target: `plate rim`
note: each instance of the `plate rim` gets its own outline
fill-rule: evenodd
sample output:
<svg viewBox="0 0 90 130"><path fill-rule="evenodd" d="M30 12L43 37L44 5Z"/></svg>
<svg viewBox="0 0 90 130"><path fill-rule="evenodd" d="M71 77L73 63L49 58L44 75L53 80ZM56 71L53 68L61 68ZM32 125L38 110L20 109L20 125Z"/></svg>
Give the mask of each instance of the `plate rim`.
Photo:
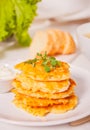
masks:
<svg viewBox="0 0 90 130"><path fill-rule="evenodd" d="M89 115L90 115L90 112L88 112L81 114L79 117L75 118L73 117L69 119L65 119L65 122L60 121L62 122L55 120L57 121L53 121L43 122L43 120L42 120L38 122L33 122L27 121L29 122L25 121L14 121L16 120L12 121L14 120L9 120L1 118L0 119L1 122L3 122L16 125L23 126L48 126L61 125L75 121L85 117Z"/></svg>

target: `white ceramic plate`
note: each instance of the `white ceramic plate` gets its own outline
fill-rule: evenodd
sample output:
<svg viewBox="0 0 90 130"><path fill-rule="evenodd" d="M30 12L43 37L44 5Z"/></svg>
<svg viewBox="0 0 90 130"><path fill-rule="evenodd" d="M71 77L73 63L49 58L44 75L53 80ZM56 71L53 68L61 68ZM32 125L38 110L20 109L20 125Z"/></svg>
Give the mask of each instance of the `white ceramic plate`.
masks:
<svg viewBox="0 0 90 130"><path fill-rule="evenodd" d="M75 87L76 94L77 94L79 98L79 102L76 108L75 109L70 111L63 114L48 114L47 116L43 117L36 117L31 115L27 113L22 110L15 107L12 102L13 98L13 94L11 93L4 94L0 94L0 121L6 122L8 123L20 125L25 126L46 126L62 124L77 120L78 119L82 118L90 114L90 105L89 101L90 97L90 73L88 71L75 67L71 67L71 77L76 81L77 85L76 89Z"/></svg>
<svg viewBox="0 0 90 130"><path fill-rule="evenodd" d="M45 19L57 17L61 18L59 17L64 16L65 16L76 13L77 12L81 11L87 8L89 4L89 0L68 0L70 1L64 0L55 0L57 1L53 0L41 0L43 1L38 4L38 8L37 12L38 14L37 18L40 19Z"/></svg>
<svg viewBox="0 0 90 130"><path fill-rule="evenodd" d="M76 12L70 15L64 16L63 17L59 19L59 17L55 18L59 21L61 21L62 18L62 21L71 21L78 20L82 19L82 20L90 18L90 12L89 14L90 10L90 6L89 8L87 8L83 10Z"/></svg>
<svg viewBox="0 0 90 130"><path fill-rule="evenodd" d="M90 8L86 8L85 10L80 11L73 14L62 17L62 20L65 21L71 21L83 19L89 19L90 18L90 14L89 11L90 13ZM57 19L58 19L58 18L57 17Z"/></svg>

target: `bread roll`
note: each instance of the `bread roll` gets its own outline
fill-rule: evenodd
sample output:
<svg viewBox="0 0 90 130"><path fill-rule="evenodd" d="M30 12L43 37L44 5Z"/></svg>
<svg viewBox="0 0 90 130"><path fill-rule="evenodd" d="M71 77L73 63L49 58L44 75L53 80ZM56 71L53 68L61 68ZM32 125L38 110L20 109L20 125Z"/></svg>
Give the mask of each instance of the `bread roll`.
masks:
<svg viewBox="0 0 90 130"><path fill-rule="evenodd" d="M35 57L37 53L43 53L48 52L46 53L50 56L53 56L59 54L70 54L75 52L76 50L76 46L74 41L73 38L70 33L61 31L62 30L52 29L47 29L49 30L40 31L36 32L36 33L33 38L30 48L30 54L33 59Z"/></svg>

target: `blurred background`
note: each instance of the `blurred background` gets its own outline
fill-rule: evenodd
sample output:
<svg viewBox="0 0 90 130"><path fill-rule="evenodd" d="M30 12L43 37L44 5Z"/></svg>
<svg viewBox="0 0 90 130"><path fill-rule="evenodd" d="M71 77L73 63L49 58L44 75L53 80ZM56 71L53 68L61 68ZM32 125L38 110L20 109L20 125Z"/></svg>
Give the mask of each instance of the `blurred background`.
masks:
<svg viewBox="0 0 90 130"><path fill-rule="evenodd" d="M46 29L51 28L59 29L63 31L67 31L72 34L73 37L78 48L78 44L76 36L76 28L81 24L86 22L90 22L90 0L40 0L42 1L36 0L40 2L37 3L37 8L36 12L38 14L32 20L32 24L31 22L29 27L28 25L28 33L32 39L34 35L37 31ZM5 62L16 61L16 59L18 63L18 61L22 61L24 59L30 58L30 51L29 47L26 48L25 46L24 48L21 46L17 46L17 44L16 43L13 47L13 43L15 43L15 41L12 41L14 40L10 38L10 41L9 41L4 44L4 43L2 40L0 43L0 58L1 62ZM28 12L29 19L31 16L29 13L29 12L31 8L29 6L28 10L25 11ZM65 60L70 58L70 61L72 56L71 54L70 56L66 57L66 59ZM21 37L20 35L20 40L22 40L21 42L24 43ZM23 21L21 17L22 23L26 20L24 19ZM22 37L24 38L25 35L23 33ZM22 31L24 30L21 26ZM26 41L24 40L25 45L26 43ZM14 56L10 55L13 53ZM25 24L28 23L27 20ZM24 15L26 14L24 11ZM17 56L18 54L18 58L17 60ZM0 3L1 5L3 2ZM18 28L17 28L18 30L20 29ZM11 0L7 0L9 1ZM21 7L23 7L22 5ZM25 10L24 8L23 10ZM1 16L0 18L1 20ZM17 31L19 32L21 31ZM18 33L20 34L22 33ZM28 8L28 5L27 6ZM18 16L18 13L17 14ZM78 53L78 50L77 51ZM65 56L64 57L65 59Z"/></svg>
<svg viewBox="0 0 90 130"><path fill-rule="evenodd" d="M90 0L42 0L42 1L38 3L37 16L36 16L34 21L33 22L32 26L30 27L30 31L29 29L31 35L33 35L37 29L44 29L51 26L52 28L51 24L52 26L52 23L54 28L54 24L56 26L61 26L61 29L63 25L66 26L66 24L69 26L69 30L70 32L70 27L69 25L70 23L72 27L72 24L81 24L87 22L89 22L90 20ZM67 27L66 28L66 30L68 30Z"/></svg>
<svg viewBox="0 0 90 130"><path fill-rule="evenodd" d="M90 0L42 0L38 5L38 14L37 19L49 19L53 18L60 21L67 21L81 19L90 18Z"/></svg>

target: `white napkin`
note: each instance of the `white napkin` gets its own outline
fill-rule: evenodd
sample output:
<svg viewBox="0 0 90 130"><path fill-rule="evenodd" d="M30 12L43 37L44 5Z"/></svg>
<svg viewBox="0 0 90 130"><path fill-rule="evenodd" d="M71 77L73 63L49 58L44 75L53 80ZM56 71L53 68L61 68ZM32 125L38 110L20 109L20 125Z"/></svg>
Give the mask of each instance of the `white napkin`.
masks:
<svg viewBox="0 0 90 130"><path fill-rule="evenodd" d="M77 58L74 60L73 60L71 64L72 64L81 68L83 68L89 71L90 71L90 62L88 58L84 55L83 54L79 54Z"/></svg>

